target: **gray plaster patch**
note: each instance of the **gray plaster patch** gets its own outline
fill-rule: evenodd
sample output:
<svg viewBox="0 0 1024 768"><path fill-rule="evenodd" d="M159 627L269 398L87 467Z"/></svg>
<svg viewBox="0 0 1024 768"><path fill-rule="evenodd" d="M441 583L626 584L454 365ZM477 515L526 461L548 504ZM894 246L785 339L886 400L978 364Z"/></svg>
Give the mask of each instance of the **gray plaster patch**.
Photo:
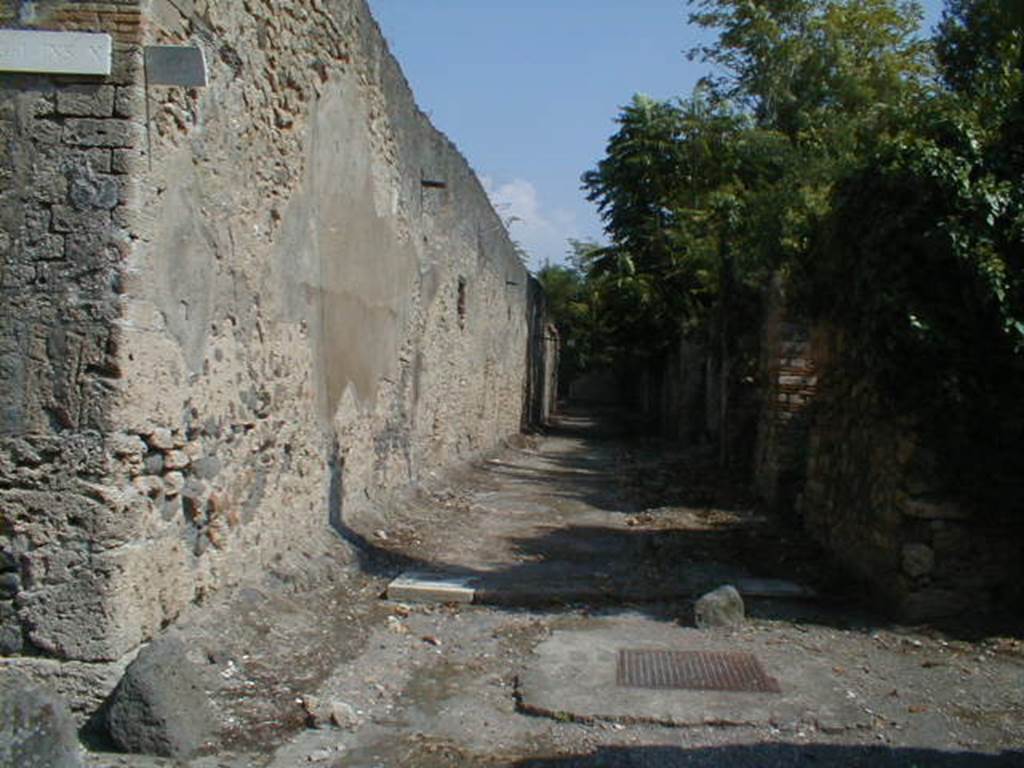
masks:
<svg viewBox="0 0 1024 768"><path fill-rule="evenodd" d="M208 83L207 67L203 50L195 46L186 46L161 45L145 47L146 80L149 85L159 85L189 87L206 87Z"/></svg>
<svg viewBox="0 0 1024 768"><path fill-rule="evenodd" d="M761 725L766 724L810 723L828 731L865 727L871 722L861 706L833 678L827 665L803 653L762 642L755 633L701 632L650 620L629 618L593 621L588 629L557 631L535 649L533 661L519 678L519 696L523 711L585 722L597 721L646 722L678 726L709 724ZM628 688L618 686L618 657L620 649L755 653L768 676L787 681L781 693L756 693L723 691Z"/></svg>

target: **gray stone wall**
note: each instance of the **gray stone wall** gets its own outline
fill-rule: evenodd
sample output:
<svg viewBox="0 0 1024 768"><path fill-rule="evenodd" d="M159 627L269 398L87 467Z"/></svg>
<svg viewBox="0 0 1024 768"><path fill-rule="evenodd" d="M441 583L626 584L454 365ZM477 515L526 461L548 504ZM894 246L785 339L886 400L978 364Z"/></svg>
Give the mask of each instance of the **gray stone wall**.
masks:
<svg viewBox="0 0 1024 768"><path fill-rule="evenodd" d="M128 221L133 189L125 161L142 144L143 130L129 102L137 91L142 33L139 3L122 1L88 4L5 2L0 11L0 24L69 30L105 29L114 37L114 66L107 78L53 78L31 75L0 75L0 427L0 653L40 652L61 658L108 660L117 658L160 621L154 616L111 616L109 621L95 621L130 586L121 579L123 565L132 558L131 544L139 533L138 500L110 487L107 479L126 473L140 440L121 440L115 433L114 405L124 362L119 327L125 262L132 245Z"/></svg>
<svg viewBox="0 0 1024 768"><path fill-rule="evenodd" d="M761 401L753 466L754 485L763 505L785 516L791 515L797 495L803 490L808 459L807 450L810 407L817 393L818 379L817 365L812 354L809 328L804 324L790 322L785 313L785 286L778 275L773 281L767 297L761 342Z"/></svg>
<svg viewBox="0 0 1024 768"><path fill-rule="evenodd" d="M798 503L807 530L841 563L873 589L899 617L916 621L952 617L961 613L1012 608L1024 594L1024 568L1020 557L1024 536L1021 526L1008 524L1006 515L994 515L959 498L941 471L941 458L920 437L913 424L889 412L868 379L841 366L842 335L833 328L818 327L811 336L810 354L822 377L812 405L807 444L806 483Z"/></svg>
<svg viewBox="0 0 1024 768"><path fill-rule="evenodd" d="M362 0L132 2L3 4L3 25L114 33L114 73L109 79L0 75L1 196L0 325L0 639L5 654L31 653L95 667L96 679L203 595L268 571L297 569L317 554L345 557L331 529L380 522L382 497L434 469L473 456L520 429L526 404L529 313L526 272L470 166L421 112ZM144 87L141 44L195 44L205 52L211 83L204 89L152 86Z"/></svg>
<svg viewBox="0 0 1024 768"><path fill-rule="evenodd" d="M941 458L922 438L915 424L886 407L868 372L851 370L843 352L843 335L835 328L794 323L787 314L784 282L776 279L768 298L761 353L763 396L754 466L754 481L763 503L786 517L792 513L835 560L871 589L895 614L912 621L952 617L964 611L992 610L1013 605L1024 594L1021 552L1024 545L1024 529L1007 523L1007 516L976 508L960 498L941 470Z"/></svg>

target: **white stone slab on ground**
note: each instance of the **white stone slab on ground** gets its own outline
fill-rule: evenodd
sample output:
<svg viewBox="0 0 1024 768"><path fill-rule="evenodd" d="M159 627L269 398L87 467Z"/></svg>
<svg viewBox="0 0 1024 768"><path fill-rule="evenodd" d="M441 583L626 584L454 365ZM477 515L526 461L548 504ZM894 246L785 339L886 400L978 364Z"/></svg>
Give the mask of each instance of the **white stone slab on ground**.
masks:
<svg viewBox="0 0 1024 768"><path fill-rule="evenodd" d="M388 599L407 602L466 603L473 603L476 591L476 578L435 573L415 572L405 572L388 584L387 593Z"/></svg>

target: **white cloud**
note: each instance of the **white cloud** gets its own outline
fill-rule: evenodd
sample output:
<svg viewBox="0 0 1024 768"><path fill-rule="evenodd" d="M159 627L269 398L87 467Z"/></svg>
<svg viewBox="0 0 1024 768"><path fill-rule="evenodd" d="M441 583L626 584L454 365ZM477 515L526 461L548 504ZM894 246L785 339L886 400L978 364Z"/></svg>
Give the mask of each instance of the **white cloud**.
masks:
<svg viewBox="0 0 1024 768"><path fill-rule="evenodd" d="M564 261L568 239L580 237L575 213L564 209L545 210L535 186L528 180L517 178L502 184L497 184L489 177L483 176L481 181L499 216L508 223L511 236L526 250L530 257L528 265L532 270L538 269L547 261L554 263Z"/></svg>

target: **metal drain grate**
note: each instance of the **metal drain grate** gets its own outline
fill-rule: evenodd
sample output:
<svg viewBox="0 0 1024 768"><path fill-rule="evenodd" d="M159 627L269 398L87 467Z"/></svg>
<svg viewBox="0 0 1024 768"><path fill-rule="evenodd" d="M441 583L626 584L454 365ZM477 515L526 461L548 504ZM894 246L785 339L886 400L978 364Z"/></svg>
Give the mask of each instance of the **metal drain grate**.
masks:
<svg viewBox="0 0 1024 768"><path fill-rule="evenodd" d="M756 657L748 653L731 652L676 651L654 650L619 650L617 684L623 687L743 692L782 693L778 683L774 678L767 676Z"/></svg>

